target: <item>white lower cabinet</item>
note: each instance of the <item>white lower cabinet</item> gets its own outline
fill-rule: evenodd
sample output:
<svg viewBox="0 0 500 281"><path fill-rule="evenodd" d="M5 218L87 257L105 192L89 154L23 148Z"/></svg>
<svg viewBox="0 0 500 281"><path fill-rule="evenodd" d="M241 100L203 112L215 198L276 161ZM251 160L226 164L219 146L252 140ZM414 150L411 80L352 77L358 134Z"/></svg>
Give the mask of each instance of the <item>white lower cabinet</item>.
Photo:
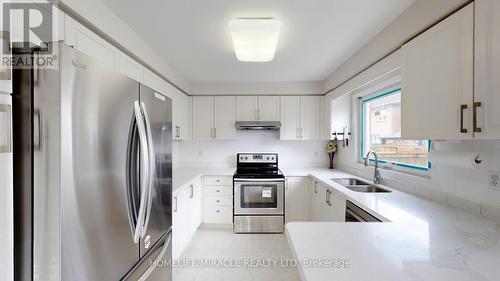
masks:
<svg viewBox="0 0 500 281"><path fill-rule="evenodd" d="M224 225L231 226L233 219L233 192L232 177L228 176L205 176L203 182L204 182L203 191L203 223L209 226L220 225Z"/></svg>
<svg viewBox="0 0 500 281"><path fill-rule="evenodd" d="M346 200L337 192L333 189L323 184L316 180L314 180L310 198L310 214L309 219L312 221L320 221L343 222L345 221L345 214Z"/></svg>
<svg viewBox="0 0 500 281"><path fill-rule="evenodd" d="M290 222L303 221L308 221L308 213L309 201L308 203L310 181L309 177L286 177L285 196L285 219L286 223Z"/></svg>
<svg viewBox="0 0 500 281"><path fill-rule="evenodd" d="M179 258L191 240L201 223L202 215L202 201L201 182L199 178L174 191L173 196L173 254L173 258Z"/></svg>

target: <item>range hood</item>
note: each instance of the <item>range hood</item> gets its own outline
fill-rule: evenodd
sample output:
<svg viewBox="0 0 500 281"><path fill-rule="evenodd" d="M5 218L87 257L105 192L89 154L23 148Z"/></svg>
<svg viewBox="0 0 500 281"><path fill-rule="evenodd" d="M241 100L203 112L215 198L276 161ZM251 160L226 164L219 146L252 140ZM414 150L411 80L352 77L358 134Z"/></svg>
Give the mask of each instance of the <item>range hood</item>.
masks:
<svg viewBox="0 0 500 281"><path fill-rule="evenodd" d="M281 122L277 121L237 121L235 124L237 130L279 130L281 126Z"/></svg>

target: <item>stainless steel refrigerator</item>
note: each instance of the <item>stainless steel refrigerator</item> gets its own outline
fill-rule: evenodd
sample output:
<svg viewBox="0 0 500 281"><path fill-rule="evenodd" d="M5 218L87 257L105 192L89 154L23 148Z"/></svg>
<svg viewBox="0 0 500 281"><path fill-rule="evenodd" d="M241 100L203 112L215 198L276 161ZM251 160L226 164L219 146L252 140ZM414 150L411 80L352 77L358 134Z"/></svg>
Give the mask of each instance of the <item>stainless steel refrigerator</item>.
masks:
<svg viewBox="0 0 500 281"><path fill-rule="evenodd" d="M105 66L72 48L61 43L52 45L57 54L58 68L13 69L13 99L14 211L14 280L172 280L172 273L168 263L171 257L172 198L172 110L169 98Z"/></svg>

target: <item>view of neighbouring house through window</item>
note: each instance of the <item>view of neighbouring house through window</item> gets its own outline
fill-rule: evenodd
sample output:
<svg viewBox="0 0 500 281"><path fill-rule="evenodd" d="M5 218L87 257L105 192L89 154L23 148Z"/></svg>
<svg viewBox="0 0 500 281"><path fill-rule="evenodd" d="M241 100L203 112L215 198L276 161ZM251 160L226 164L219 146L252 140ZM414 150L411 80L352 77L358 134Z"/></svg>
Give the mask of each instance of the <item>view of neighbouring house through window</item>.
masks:
<svg viewBox="0 0 500 281"><path fill-rule="evenodd" d="M398 165L422 169L429 169L429 164L428 160L429 144L429 140L401 140L401 90L397 90L382 94L362 101L362 107L361 111L362 117L362 154L364 159L368 151L375 151L378 155L380 160Z"/></svg>

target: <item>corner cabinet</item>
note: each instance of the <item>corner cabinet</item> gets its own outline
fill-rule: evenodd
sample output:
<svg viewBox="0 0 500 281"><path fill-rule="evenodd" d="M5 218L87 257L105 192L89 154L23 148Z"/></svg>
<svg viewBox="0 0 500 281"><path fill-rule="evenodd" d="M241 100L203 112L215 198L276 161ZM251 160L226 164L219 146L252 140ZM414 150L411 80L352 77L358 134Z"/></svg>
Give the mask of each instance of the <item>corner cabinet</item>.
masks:
<svg viewBox="0 0 500 281"><path fill-rule="evenodd" d="M280 139L285 140L315 140L320 139L320 125L321 121L320 96L281 96L281 122L282 124L280 132Z"/></svg>
<svg viewBox="0 0 500 281"><path fill-rule="evenodd" d="M212 139L223 140L230 140L236 138L236 130L235 126L236 118L236 97L232 96L219 96L215 97L211 96L196 96L192 98L193 139L202 140L208 140Z"/></svg>
<svg viewBox="0 0 500 281"><path fill-rule="evenodd" d="M280 121L280 96L240 96L236 98L237 106L237 121Z"/></svg>
<svg viewBox="0 0 500 281"><path fill-rule="evenodd" d="M475 0L475 88L475 100L476 104L481 103L481 106L477 108L477 126L482 131L474 133L474 138L479 139L500 139L500 38L500 1L496 0Z"/></svg>
<svg viewBox="0 0 500 281"><path fill-rule="evenodd" d="M477 106L474 102L474 84L473 80L474 72L474 2L442 21L402 47L402 137L408 139L473 139L475 129L473 111L478 110Z"/></svg>

